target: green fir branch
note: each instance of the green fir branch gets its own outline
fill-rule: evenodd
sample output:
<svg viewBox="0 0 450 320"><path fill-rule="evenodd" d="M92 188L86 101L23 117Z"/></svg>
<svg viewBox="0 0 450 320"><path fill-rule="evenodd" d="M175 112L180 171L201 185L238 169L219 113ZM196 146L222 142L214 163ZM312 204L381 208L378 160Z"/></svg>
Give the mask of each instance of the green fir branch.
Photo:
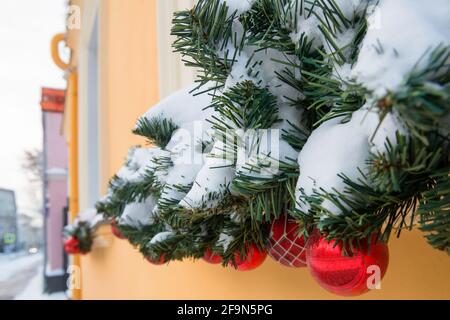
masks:
<svg viewBox="0 0 450 320"><path fill-rule="evenodd" d="M434 186L424 193L417 213L420 215L420 230L424 232L427 240L430 245L437 249L445 251L450 255L450 178L450 167L447 167L440 172L434 175Z"/></svg>
<svg viewBox="0 0 450 320"><path fill-rule="evenodd" d="M431 51L426 51L423 58L417 62L416 66L407 77L403 86L400 90L390 93L385 97L378 101L377 106L381 111L381 116L394 110L399 114L402 120L414 136L422 140L425 144L429 143L427 136L428 133L439 128L447 135L450 133L450 125L448 118L450 111L450 47L441 45ZM424 62L425 56L429 57Z"/></svg>
<svg viewBox="0 0 450 320"><path fill-rule="evenodd" d="M159 117L149 119L144 116L139 119L137 123L136 127L133 131L134 134L142 136L148 139L150 144L154 144L159 147L163 149L165 148L171 139L173 134L179 127L170 119Z"/></svg>
<svg viewBox="0 0 450 320"><path fill-rule="evenodd" d="M237 42L237 34L234 33L232 27L233 21L237 18L234 13L230 13L226 3L214 0L199 0L192 10L174 12L173 26L171 32L177 38L173 44L174 51L182 54L183 60L188 67L193 67L199 70L199 87L210 81L215 81L217 85L214 89L220 88L224 84L234 62L238 49L233 52L226 50L230 44L230 46L234 45L235 49L242 48L242 44ZM224 55L220 56L217 51L223 51Z"/></svg>
<svg viewBox="0 0 450 320"><path fill-rule="evenodd" d="M254 130L270 128L275 122L279 121L276 97L270 93L268 89L264 88L260 88L251 81L244 81L237 84L229 89L221 95L216 96L213 100L211 107L215 109L218 114L224 119L228 120L225 126L223 120L215 122L215 128L222 128L224 131L232 128L245 130L252 129Z"/></svg>

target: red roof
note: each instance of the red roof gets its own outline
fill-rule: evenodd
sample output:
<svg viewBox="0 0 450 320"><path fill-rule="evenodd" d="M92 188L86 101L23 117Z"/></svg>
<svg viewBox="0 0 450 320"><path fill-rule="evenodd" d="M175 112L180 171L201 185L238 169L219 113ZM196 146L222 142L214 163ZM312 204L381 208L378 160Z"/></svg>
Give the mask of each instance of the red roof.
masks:
<svg viewBox="0 0 450 320"><path fill-rule="evenodd" d="M42 88L41 106L43 111L54 112L63 112L64 110L65 98L65 90L48 88Z"/></svg>

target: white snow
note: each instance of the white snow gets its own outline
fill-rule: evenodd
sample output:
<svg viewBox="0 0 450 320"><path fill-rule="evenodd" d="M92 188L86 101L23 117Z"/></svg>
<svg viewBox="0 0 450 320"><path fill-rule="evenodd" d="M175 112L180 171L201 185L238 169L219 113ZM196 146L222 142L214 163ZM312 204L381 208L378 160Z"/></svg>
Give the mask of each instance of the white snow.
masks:
<svg viewBox="0 0 450 320"><path fill-rule="evenodd" d="M192 85L173 94L151 108L144 116L149 119L157 117L170 119L180 127L173 135L165 150L154 148L139 148L132 151L128 165L119 172L119 176L129 180L139 179L144 170L150 168L160 175L160 182L165 183L161 200L176 200L184 208L211 208L217 205L227 192L237 172L260 177L270 177L280 172L272 167L261 172L251 172L251 166L263 163L276 165L280 161L289 161L297 158L300 169L297 197L300 198L300 189L308 196L322 188L327 191L344 191L344 183L337 175L344 174L355 181L360 175L359 169L365 173L369 152L384 152L387 139L395 146L397 131L408 137L408 133L395 113L388 114L380 125L378 110L370 110L369 103L353 114L350 121L341 124L342 117L324 123L312 133L300 154L281 138L282 131L291 129L288 121L300 127L304 111L290 107L290 101L304 98L302 94L281 81L278 76L286 67L300 79L298 58L273 49L260 50L252 45L245 45L238 50L231 41L225 49L217 51L218 56L232 58L236 52L234 64L222 90L214 93L219 95L246 79L261 88L268 88L277 99L280 122L273 125L271 130L278 130L278 137L273 132L268 135L269 143L262 143L245 150L247 137L265 140L264 132L255 134L247 128L237 128L236 134L243 142L231 159L223 157L224 141L210 134L211 126L206 120L218 115L210 106L212 97L204 93L194 97L192 92L196 86ZM381 17L379 27L371 25L362 44L358 60L353 67L348 61L335 64L332 77L356 81L375 93L375 98L383 95L389 90L397 89L425 51L441 43L448 44L450 37L450 2L443 0L435 0L432 5L426 5L423 0L380 0L379 8L369 12L368 20L373 20L374 15ZM314 40L314 47L324 46L325 53L332 55L337 53L319 29L320 20L327 21L320 3L314 7L314 14L307 17L304 12L296 12L298 24L294 26L288 20L286 26L292 31L291 38L296 43L303 34ZM152 223L151 208L156 214L155 198L148 199L148 204L130 204L125 210L120 223L144 219L144 224ZM375 1L368 0L334 0L345 17L350 20ZM355 37L356 29L348 28L340 31L335 30L333 40L339 48L347 47ZM254 0L220 0L239 14L250 9ZM157 170L152 160L159 157L169 157L173 165L166 171ZM232 26L238 41L245 34L242 25L236 18ZM200 141L213 141L211 152L205 155L199 147ZM323 201L323 207L336 214L341 212L328 201ZM185 194L175 189L174 185L192 185L191 190ZM299 203L299 208L306 211L310 208L308 203ZM341 53L347 58L350 51L346 48ZM215 85L210 83L205 86L211 88ZM223 118L224 123L230 124L229 120Z"/></svg>
<svg viewBox="0 0 450 320"><path fill-rule="evenodd" d="M218 205L226 193L235 175L235 170L231 167L216 167L213 160L209 162L202 168L197 176L192 188L185 197L181 200L180 205L185 208L189 209L205 207L206 208L212 208Z"/></svg>
<svg viewBox="0 0 450 320"><path fill-rule="evenodd" d="M351 20L354 15L358 13L363 9L365 4L372 0L334 0L334 1L339 9L343 14L346 18ZM320 12L319 6L316 6L316 11L322 18L324 14Z"/></svg>
<svg viewBox="0 0 450 320"><path fill-rule="evenodd" d="M264 80L264 84L268 87L271 93L277 97L279 102L287 102L301 98L301 93L291 87L292 86L287 85L278 78L278 74L283 75L286 69L295 75L295 79L300 79L301 75L299 71L300 62L297 56L289 55L274 49L270 48L265 50L260 50L254 53L254 61L262 61L259 69L261 76ZM254 51L257 48L253 48Z"/></svg>
<svg viewBox="0 0 450 320"><path fill-rule="evenodd" d="M291 106L286 104L280 104L278 117L280 121L274 124L271 129L265 130L247 130L241 137L238 147L238 151L236 169L237 174L262 178L271 178L281 173L279 165L280 161L294 164L298 156L298 152L293 148L282 138L283 131L292 131L292 125L300 127L303 113L303 110ZM254 168L260 168L259 171Z"/></svg>
<svg viewBox="0 0 450 320"><path fill-rule="evenodd" d="M313 15L306 17L305 15L301 15L297 17L298 21L298 24L295 30L291 32L290 36L293 43L298 44L302 36L302 35L307 37L309 41L312 41L312 48L315 49L321 46L323 42L322 38L322 34L318 28L320 21Z"/></svg>
<svg viewBox="0 0 450 320"><path fill-rule="evenodd" d="M62 268L52 270L50 265L48 262L45 269L45 275L50 277L57 276L61 276L65 274L64 268L63 270Z"/></svg>
<svg viewBox="0 0 450 320"><path fill-rule="evenodd" d="M221 233L217 242L217 245L223 247L223 251L226 252L230 244L234 239L234 237L225 233Z"/></svg>
<svg viewBox="0 0 450 320"><path fill-rule="evenodd" d="M149 196L147 199L142 202L134 202L127 205L126 206L119 220L119 224L132 226L138 228L144 226L149 225L153 223L153 209L157 200L153 196Z"/></svg>
<svg viewBox="0 0 450 320"><path fill-rule="evenodd" d="M181 200L180 204L181 206L189 209L202 207L211 208L217 205L223 197L235 175L234 163L234 159L229 159L220 157L214 157L213 154L221 155L224 147L224 143L218 139L214 145L210 155L206 158L206 162L197 175L192 188L185 197ZM210 198L213 193L217 197Z"/></svg>
<svg viewBox="0 0 450 320"><path fill-rule="evenodd" d="M314 3L303 8L303 12L297 12L297 25L290 35L293 42L298 43L302 35L306 36L310 40L312 40L312 48L315 49L323 45L327 53L332 53L334 51L318 27L322 23L321 20L326 21L330 18L326 18L320 4ZM337 6L345 17L350 20L356 15L360 14L367 4L369 0L334 0ZM348 28L344 33L335 35L338 36L333 40L339 45L337 46L342 47L350 42L354 35L354 30ZM309 13L310 9L313 4L313 13ZM291 11L295 10L295 6L291 5ZM296 10L300 10L300 6L298 6Z"/></svg>
<svg viewBox="0 0 450 320"><path fill-rule="evenodd" d="M285 84L278 78L278 74L283 74L287 68L299 80L301 76L298 67L300 64L299 59L295 56L286 54L275 49L270 48L263 50L257 47L247 45L237 54L230 73L226 81L224 90L227 90L240 82L249 80L259 87L263 88L267 87L273 95L277 97L279 103L287 102L301 98L302 94L290 86ZM225 51L228 51L228 57L230 60L236 48L229 44ZM218 54L224 56L223 51Z"/></svg>
<svg viewBox="0 0 450 320"><path fill-rule="evenodd" d="M356 30L352 28L350 28L341 33L338 33L334 39L335 44L340 51L344 56L347 60L349 58L351 51L351 47L350 45L353 40L354 39L356 34ZM329 43L325 43L325 47L324 48L326 53L331 55L336 53L336 48Z"/></svg>
<svg viewBox="0 0 450 320"><path fill-rule="evenodd" d="M233 54L236 50L233 46L229 45L229 48L226 49L228 59L232 59L234 57L233 65L229 75L228 76L226 81L224 90L231 88L237 84L248 80L252 81L256 84L260 82L262 87L264 84L264 80L260 73L259 75L256 68L252 73L249 69L247 65L250 57L245 51L242 51L235 56L235 58ZM220 54L218 55L225 56L225 54L218 53Z"/></svg>
<svg viewBox="0 0 450 320"><path fill-rule="evenodd" d="M46 172L45 172L47 176L66 176L67 174L67 169L63 168L59 168L55 167L56 168L51 168L46 170Z"/></svg>
<svg viewBox="0 0 450 320"><path fill-rule="evenodd" d="M297 57L291 56L274 49L258 50L258 47L246 45L237 55L230 74L225 83L224 92L240 82L249 80L261 88L269 88L270 92L277 98L278 115L280 120L266 131L243 130L227 119L222 117L222 121L237 130L233 133L239 137L236 169L241 172L250 175L269 178L279 173L279 160L296 159L298 154L282 137L282 130L291 130L288 120L295 125L300 125L302 110L296 109L289 105L290 101L304 98L302 93L287 85L278 78L286 69L300 79L299 67L299 61ZM185 207L196 207L204 201L207 190L221 193L225 187L234 177L232 168L213 169L209 172L211 166L205 166L201 172L203 181L196 180L196 184L183 202ZM260 172L252 170L253 165L261 164L270 165ZM230 44L225 51L229 51L227 57L231 57L236 49ZM218 164L214 163L214 167L230 165L234 161ZM223 147L221 142L217 142L218 150ZM211 174L218 175L218 179L210 178ZM209 204L213 207L218 201L214 201ZM218 54L225 56L224 51Z"/></svg>
<svg viewBox="0 0 450 320"><path fill-rule="evenodd" d="M127 164L122 167L117 174L118 177L122 179L126 182L136 182L140 181L143 177L147 170L152 170L157 166L153 160L162 157L170 157L170 153L165 150L156 147L148 148L144 148L134 147L130 149L129 154L127 160ZM164 180L164 172L159 171L160 174L156 176L160 180Z"/></svg>
<svg viewBox="0 0 450 320"><path fill-rule="evenodd" d="M42 255L38 254L28 255L20 253L22 254L14 254L0 255L0 282L8 279L14 276L14 274L30 267L42 260Z"/></svg>
<svg viewBox="0 0 450 320"><path fill-rule="evenodd" d="M153 172L157 178L159 183L163 185L162 200L180 200L186 195L174 189L174 185L189 185L193 183L198 173L205 163L202 147L202 142L211 143L211 124L205 120L211 119L215 112L214 108L207 108L211 103L212 97L205 93L195 96L193 95L199 90L194 90L197 86L193 84L169 96L151 108L142 116L148 119L154 118L171 119L179 128L174 132L172 137L165 149L156 148L132 148L129 153L127 162L117 174L123 181L139 181L147 171ZM151 197L144 203L134 203L127 206L122 216L121 223L133 225L146 225L152 223L151 217L147 214L146 210L150 209L157 213L159 206L155 204L156 199ZM157 160L166 159L171 160L171 164L166 170L157 165ZM212 82L202 88L213 87Z"/></svg>
<svg viewBox="0 0 450 320"><path fill-rule="evenodd" d="M203 166L204 158L202 150L202 142L209 139L207 132L203 131L203 127L202 122L193 122L189 127L181 128L175 131L171 139L166 148L170 153L171 160L174 166Z"/></svg>
<svg viewBox="0 0 450 320"><path fill-rule="evenodd" d="M232 212L230 215L231 222L232 221L236 223L237 224L241 224L239 223L243 222L243 218L244 219L243 215L240 214L236 212Z"/></svg>
<svg viewBox="0 0 450 320"><path fill-rule="evenodd" d="M395 115L391 114L387 115L377 130L380 120L377 112L363 108L353 114L349 122L341 123L342 118L336 118L326 122L314 130L300 153L298 160L300 168L300 175L297 185L298 208L303 211L309 210L310 205L300 200L301 193L300 188L308 196L313 195L314 191L321 193L320 188L328 192L338 191L343 193L345 186L343 180L337 175L344 174L352 180L360 178L359 168L363 173L367 171L366 164L370 151L385 152L385 143L388 138L392 144L396 145L396 131L407 137L407 133ZM340 210L328 200L323 200L322 207L336 214L341 214Z"/></svg>
<svg viewBox="0 0 450 320"><path fill-rule="evenodd" d="M278 109L278 117L281 121L275 123L273 127L282 130L287 130L287 131L292 129L292 125L299 127L301 127L302 120L302 116L305 110L299 108L293 107L288 104L281 104Z"/></svg>
<svg viewBox="0 0 450 320"><path fill-rule="evenodd" d="M180 200L186 195L174 189L174 185L189 185L193 183L197 174L204 165L204 156L202 152L202 141L208 141L212 139L210 138L211 124L206 119L211 119L215 111L213 108L207 108L211 103L212 97L206 93L195 96L195 85L191 85L171 95L150 109L144 116L148 119L158 117L170 119L180 127L175 131L171 139L163 152L165 157L170 158L173 165L164 173L163 178L159 181L165 183L162 193L161 200ZM154 207L155 213L160 209L158 205ZM213 87L211 83L202 88ZM158 175L160 170L153 171ZM179 110L183 107L183 111Z"/></svg>
<svg viewBox="0 0 450 320"><path fill-rule="evenodd" d="M0 285L8 285L8 280L13 279L22 273L30 274L31 277L23 290L14 297L15 300L63 300L67 299L64 293L61 292L48 295L43 293L44 288L43 279L44 279L43 272L44 269L43 264L43 256L41 253L29 255L24 252L17 252L19 253L4 254L0 254ZM11 288L12 292L18 288ZM26 277L23 281L27 281Z"/></svg>
<svg viewBox="0 0 450 320"><path fill-rule="evenodd" d="M153 237L149 243L150 245L158 243L163 241L167 239L174 234L172 233L174 232L166 231L165 232L161 232L157 234Z"/></svg>
<svg viewBox="0 0 450 320"><path fill-rule="evenodd" d="M203 159L202 162L189 164L190 163L175 163L173 167L170 168L166 183L163 188L161 195L160 200L181 200L186 194L178 190L175 186L188 186L192 184L195 180L199 171L200 171L203 166Z"/></svg>
<svg viewBox="0 0 450 320"><path fill-rule="evenodd" d="M209 140L209 133L204 131L204 121L193 121L195 122L185 124L183 128L176 130L166 148L170 153L172 165L169 169L159 201L180 201L186 194L180 191L174 186L189 186L194 182L198 173L204 165L205 159L202 149L202 141ZM158 212L160 205L155 206L155 212Z"/></svg>
<svg viewBox="0 0 450 320"><path fill-rule="evenodd" d="M236 12L237 15L240 15L245 12L249 10L255 1L256 0L220 0L221 3L225 3L228 6L229 10L228 14L229 16L235 12Z"/></svg>
<svg viewBox="0 0 450 320"><path fill-rule="evenodd" d="M96 228L98 224L105 220L105 219L102 214L98 214L96 209L92 208L90 208L83 211L79 212L73 223L68 225L64 228L66 232L71 232L76 229L80 222L85 222L89 223L90 228L92 229Z"/></svg>
<svg viewBox="0 0 450 320"><path fill-rule="evenodd" d="M373 91L376 96L381 97L389 91L397 90L403 83L406 76L426 52L441 44L449 45L450 41L450 2L446 0L434 0L430 2L419 0L381 0L380 6L371 14L379 17L379 27L374 27L369 29L363 41L357 62L350 75L369 89ZM426 56L421 62L426 61Z"/></svg>
<svg viewBox="0 0 450 320"><path fill-rule="evenodd" d="M226 81L224 91L228 90L236 84L245 80L250 80L261 88L266 87L277 97L280 121L274 125L272 129L265 132L261 131L256 134L260 140L266 140L264 144L250 146L245 143L246 137L251 136L253 132L246 132L232 123L226 118L220 118L236 130L231 136L237 135L241 138L242 144L235 160L235 155L231 155L232 159L223 158L224 142L216 139L212 151L206 158L206 162L196 176L193 187L181 201L180 205L186 208L196 208L203 207L210 208L216 206L227 192L230 185L235 176L235 161L237 161L237 169L249 172L246 168L261 162L271 164L270 168L258 173L254 172L250 174L269 177L279 173L278 160L296 159L299 153L282 139L282 130L291 130L288 120L297 125L301 120L302 111L289 106L287 102L291 99L301 99L301 94L279 80L277 74L282 73L284 69L290 68L293 73L298 72L297 68L284 64L288 61L294 65L299 65L298 58L291 56L287 56L278 50L270 49L257 52L258 47L246 46L236 56L231 72ZM219 55L231 57L237 49L230 44L225 50L221 51ZM230 147L235 143L231 141L224 141ZM237 23L234 27L240 27Z"/></svg>
<svg viewBox="0 0 450 320"><path fill-rule="evenodd" d="M215 111L211 108L204 109L211 104L212 97L207 93L196 95L193 94L199 93L199 90L204 90L214 87L214 83L208 83L198 90L194 90L197 85L193 84L170 95L148 110L143 116L148 119L157 118L163 118L170 119L180 127L191 126L193 122L201 121L204 126L204 131L210 130L210 126L205 120L211 117L214 112Z"/></svg>
<svg viewBox="0 0 450 320"><path fill-rule="evenodd" d="M92 229L93 228L99 223L104 220L103 215L97 213L96 209L92 208L91 208L84 211L78 213L78 215L74 222L74 225L81 221L85 222L89 222L89 223Z"/></svg>
<svg viewBox="0 0 450 320"><path fill-rule="evenodd" d="M281 173L279 165L281 161L289 163L295 162L295 160L298 156L298 152L287 143L282 137L282 131L278 129L269 129L271 130L250 131L246 132L245 139L248 142L241 146L238 153L238 158L236 167L236 171L249 176L270 178ZM254 170L255 166L262 169L259 172Z"/></svg>
<svg viewBox="0 0 450 320"><path fill-rule="evenodd" d="M18 295L13 299L18 300L67 300L67 296L64 292L60 292L49 294L44 293L44 279L42 273L42 267L38 269L38 270L35 276L31 280L26 288Z"/></svg>

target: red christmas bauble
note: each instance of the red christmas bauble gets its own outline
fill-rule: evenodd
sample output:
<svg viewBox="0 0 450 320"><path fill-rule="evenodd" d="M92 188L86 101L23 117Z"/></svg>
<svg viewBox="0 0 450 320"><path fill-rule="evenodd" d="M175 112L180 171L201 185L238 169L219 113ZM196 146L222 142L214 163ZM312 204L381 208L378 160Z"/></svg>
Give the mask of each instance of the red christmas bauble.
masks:
<svg viewBox="0 0 450 320"><path fill-rule="evenodd" d="M115 219L113 219L111 223L111 230L112 232L117 238L122 239L126 239L126 238L118 228Z"/></svg>
<svg viewBox="0 0 450 320"><path fill-rule="evenodd" d="M64 249L66 253L71 254L77 254L81 252L79 248L79 240L73 236L71 237L65 241L64 245Z"/></svg>
<svg viewBox="0 0 450 320"><path fill-rule="evenodd" d="M341 241L337 245L335 240L328 242L325 237L321 236L318 232L314 232L307 241L307 263L311 274L316 281L325 289L335 294L345 296L354 296L362 294L376 287L379 282L385 274L389 260L389 254L387 244L380 242L375 242L377 236L373 235L370 247L367 240L361 241L359 249L354 247L352 252L349 246L345 249L352 254L344 256L342 252L343 246Z"/></svg>
<svg viewBox="0 0 450 320"><path fill-rule="evenodd" d="M160 259L155 259L151 257L146 257L146 260L152 264L155 265L161 265L166 263L165 256L163 253L159 258Z"/></svg>
<svg viewBox="0 0 450 320"><path fill-rule="evenodd" d="M268 248L268 253L271 258L284 265L290 267L295 267L297 268L306 266L306 247L305 240L302 234L299 233L299 225L294 220L290 219L287 215L283 215L272 223L270 232Z"/></svg>
<svg viewBox="0 0 450 320"><path fill-rule="evenodd" d="M246 252L246 258L242 258L240 251L235 252L234 256L236 264L236 269L240 271L247 271L252 270L260 266L264 261L267 255L266 251L259 250L256 245L252 244L247 247ZM234 266L232 262L230 261L229 265Z"/></svg>
<svg viewBox="0 0 450 320"><path fill-rule="evenodd" d="M205 251L203 258L203 260L211 264L218 264L222 263L222 258L220 255L216 254L214 254L210 248L207 248Z"/></svg>

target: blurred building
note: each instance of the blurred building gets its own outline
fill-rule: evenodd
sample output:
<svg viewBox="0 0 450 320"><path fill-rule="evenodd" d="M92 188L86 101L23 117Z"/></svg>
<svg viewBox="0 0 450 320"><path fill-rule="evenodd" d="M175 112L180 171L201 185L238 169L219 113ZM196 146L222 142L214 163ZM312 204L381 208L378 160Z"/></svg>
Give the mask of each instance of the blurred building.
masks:
<svg viewBox="0 0 450 320"><path fill-rule="evenodd" d="M17 247L18 238L17 217L17 211L15 195L14 191L4 189L0 189L0 253L6 253L14 251Z"/></svg>
<svg viewBox="0 0 450 320"><path fill-rule="evenodd" d="M65 71L68 81L64 128L70 151L69 163L70 209L72 219L79 212L92 208L99 197L106 193L109 179L121 166L130 146L146 142L131 134L137 118L166 95L194 81L195 71L183 66L180 56L172 53L170 30L173 11L192 7L195 0L71 0L70 27L65 34L56 36L53 45L53 57L57 65ZM333 295L322 290L313 280L306 269L286 268L268 258L262 266L253 272L237 272L231 268L223 268L198 261L171 262L168 266L153 266L146 262L139 252L126 241L112 237L109 226L105 225L97 229L96 236L110 239L108 247L95 247L88 255L71 257L71 264L81 268L81 288L73 290L73 298L95 299L337 299ZM427 245L419 231L404 233L401 240L393 239L390 244L392 261L389 272L382 284L383 290L374 290L363 297L369 299L397 298L400 291L403 298L439 298L443 291L449 292L450 284L448 276L449 262L448 257ZM70 62L65 62L57 56L57 45L62 40L71 50Z"/></svg>
<svg viewBox="0 0 450 320"><path fill-rule="evenodd" d="M67 192L67 160L68 150L62 130L62 125L65 96L65 91L57 89L43 88L41 102L44 137L44 208L45 216L44 220L45 240L45 292L64 291L66 285L65 268L66 260L63 248L62 236L63 228L66 222Z"/></svg>
<svg viewBox="0 0 450 320"><path fill-rule="evenodd" d="M24 212L20 211L17 216L18 228L18 244L21 250L29 251L33 251L42 248L43 244L43 221L41 212Z"/></svg>

